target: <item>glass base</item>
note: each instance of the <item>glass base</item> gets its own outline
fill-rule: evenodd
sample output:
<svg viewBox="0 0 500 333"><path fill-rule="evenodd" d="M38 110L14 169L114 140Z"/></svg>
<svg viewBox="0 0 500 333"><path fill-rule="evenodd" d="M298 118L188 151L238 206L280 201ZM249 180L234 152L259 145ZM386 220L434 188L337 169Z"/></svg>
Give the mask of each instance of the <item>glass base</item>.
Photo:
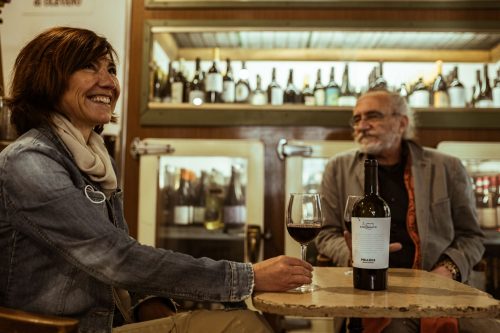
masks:
<svg viewBox="0 0 500 333"><path fill-rule="evenodd" d="M290 290L291 292L298 293L307 293L315 291L319 289L317 285L311 284L306 284L301 286Z"/></svg>

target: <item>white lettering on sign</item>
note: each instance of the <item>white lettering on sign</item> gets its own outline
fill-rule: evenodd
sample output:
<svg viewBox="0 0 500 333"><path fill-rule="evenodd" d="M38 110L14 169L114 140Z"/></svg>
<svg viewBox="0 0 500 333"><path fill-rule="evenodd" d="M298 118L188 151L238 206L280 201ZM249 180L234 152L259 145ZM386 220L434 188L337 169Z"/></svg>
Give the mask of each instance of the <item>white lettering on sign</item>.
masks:
<svg viewBox="0 0 500 333"><path fill-rule="evenodd" d="M44 6L81 6L83 0L33 0L33 5L37 7Z"/></svg>
<svg viewBox="0 0 500 333"><path fill-rule="evenodd" d="M29 6L23 11L27 14L48 14L52 15L65 14L90 14L93 12L94 6L96 0L32 0L32 6Z"/></svg>

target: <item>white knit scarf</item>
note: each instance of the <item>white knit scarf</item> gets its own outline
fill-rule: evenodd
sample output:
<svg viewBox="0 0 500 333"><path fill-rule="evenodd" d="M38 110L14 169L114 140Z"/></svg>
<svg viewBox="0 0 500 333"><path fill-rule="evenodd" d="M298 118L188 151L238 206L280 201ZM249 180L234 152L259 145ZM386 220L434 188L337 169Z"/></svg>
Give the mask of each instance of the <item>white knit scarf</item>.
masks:
<svg viewBox="0 0 500 333"><path fill-rule="evenodd" d="M90 177L90 179L100 184L103 191L108 198L113 191L117 189L117 178L112 165L110 157L106 148L102 137L94 131L91 132L88 142L86 142L83 135L65 116L55 113L52 119L57 133L68 149L71 153L79 169Z"/></svg>

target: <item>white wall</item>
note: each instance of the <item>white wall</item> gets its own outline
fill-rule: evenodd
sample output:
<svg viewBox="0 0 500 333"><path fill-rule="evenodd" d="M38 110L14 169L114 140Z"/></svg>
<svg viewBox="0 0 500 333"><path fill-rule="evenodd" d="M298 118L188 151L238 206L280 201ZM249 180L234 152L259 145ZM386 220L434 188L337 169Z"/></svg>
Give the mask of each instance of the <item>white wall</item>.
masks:
<svg viewBox="0 0 500 333"><path fill-rule="evenodd" d="M24 45L41 32L51 27L58 26L70 26L90 29L107 38L116 50L118 54L118 76L122 90L122 94L117 104L116 112L119 117L119 123L107 125L104 134L119 135L121 128L121 120L126 102L126 81L125 72L127 60L128 31L131 0L68 0L64 1L50 0L16 0L3 6L1 16L4 22L0 26L3 68L6 94L9 93L11 71L17 54Z"/></svg>

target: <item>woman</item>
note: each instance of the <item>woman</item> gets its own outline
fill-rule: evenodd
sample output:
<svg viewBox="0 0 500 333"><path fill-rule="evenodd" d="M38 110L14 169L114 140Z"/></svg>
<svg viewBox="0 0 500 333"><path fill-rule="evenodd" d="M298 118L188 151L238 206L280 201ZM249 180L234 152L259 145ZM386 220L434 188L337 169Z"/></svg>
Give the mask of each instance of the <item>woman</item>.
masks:
<svg viewBox="0 0 500 333"><path fill-rule="evenodd" d="M114 120L113 113L120 90L116 74L116 53L106 39L86 29L59 27L41 33L22 49L15 62L10 96L8 104L12 111L12 122L21 136L0 154L0 305L41 313L75 317L79 319L81 332L112 332L111 328L145 319L153 319L172 314L170 297L238 304L254 291L283 291L311 281L312 266L298 259L282 256L254 264L195 259L187 255L141 245L129 236L122 209L122 192L117 186L117 179L113 165L99 134L105 124ZM258 315L248 310L198 311L178 314L144 323L125 325L113 331L168 332L175 326L176 331L204 331L209 324L212 332L235 331L268 332L269 328Z"/></svg>

